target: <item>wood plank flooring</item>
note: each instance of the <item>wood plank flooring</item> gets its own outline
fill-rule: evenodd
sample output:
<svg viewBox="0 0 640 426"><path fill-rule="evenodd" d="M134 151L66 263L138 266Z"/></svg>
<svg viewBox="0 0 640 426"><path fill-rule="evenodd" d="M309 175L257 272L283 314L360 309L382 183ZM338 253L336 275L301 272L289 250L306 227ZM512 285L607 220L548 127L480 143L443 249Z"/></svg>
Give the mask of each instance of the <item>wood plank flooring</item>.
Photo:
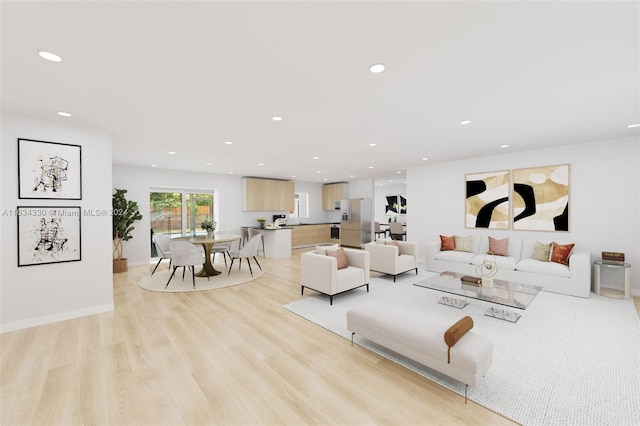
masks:
<svg viewBox="0 0 640 426"><path fill-rule="evenodd" d="M292 258L280 260L259 259L266 272L262 277L247 284L213 291L190 293L155 293L141 290L136 283L151 271L153 265L130 268L130 272L113 275L115 311L8 333L1 334L1 424L6 425L197 425L348 424L447 425L454 424L497 425L514 423L470 401L466 406L462 397L404 368L350 342L283 309L282 305L300 298L299 275L301 250L294 250Z"/></svg>

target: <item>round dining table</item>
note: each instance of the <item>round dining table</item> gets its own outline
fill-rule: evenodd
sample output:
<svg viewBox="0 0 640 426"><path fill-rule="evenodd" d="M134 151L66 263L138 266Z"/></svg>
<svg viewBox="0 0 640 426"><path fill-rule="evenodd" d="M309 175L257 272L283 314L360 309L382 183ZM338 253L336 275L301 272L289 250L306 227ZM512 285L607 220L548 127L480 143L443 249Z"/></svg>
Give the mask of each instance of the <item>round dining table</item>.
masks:
<svg viewBox="0 0 640 426"><path fill-rule="evenodd" d="M239 234L215 234L212 236L178 237L177 239L190 242L194 244L201 244L205 253L205 259L202 270L200 270L195 276L202 277L208 277L221 274L221 272L215 269L211 261L211 250L214 244L230 242L241 239Z"/></svg>

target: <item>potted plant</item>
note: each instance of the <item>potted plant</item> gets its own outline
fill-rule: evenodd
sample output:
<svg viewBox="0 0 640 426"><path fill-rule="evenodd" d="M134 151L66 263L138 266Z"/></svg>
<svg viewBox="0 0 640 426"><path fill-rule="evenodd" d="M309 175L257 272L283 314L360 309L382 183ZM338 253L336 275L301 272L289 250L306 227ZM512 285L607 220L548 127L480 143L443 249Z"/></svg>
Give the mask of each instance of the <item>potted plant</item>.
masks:
<svg viewBox="0 0 640 426"><path fill-rule="evenodd" d="M266 218L264 217L258 217L257 220L260 224L260 227L263 228L265 227Z"/></svg>
<svg viewBox="0 0 640 426"><path fill-rule="evenodd" d="M201 223L201 228L207 232L207 237L211 238L216 228L216 223L209 219L204 219Z"/></svg>
<svg viewBox="0 0 640 426"><path fill-rule="evenodd" d="M132 237L131 232L135 229L133 223L143 218L139 210L137 202L127 200L125 196L127 190L121 189L115 189L112 199L113 241L113 272L116 273L128 271L127 259L123 257L123 241L129 241Z"/></svg>

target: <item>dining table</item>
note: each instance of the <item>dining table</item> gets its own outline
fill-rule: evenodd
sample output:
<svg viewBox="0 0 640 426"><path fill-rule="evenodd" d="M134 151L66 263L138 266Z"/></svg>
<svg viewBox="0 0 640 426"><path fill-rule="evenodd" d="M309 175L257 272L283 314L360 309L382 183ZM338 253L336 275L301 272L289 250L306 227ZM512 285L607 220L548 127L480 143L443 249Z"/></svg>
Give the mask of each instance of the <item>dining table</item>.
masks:
<svg viewBox="0 0 640 426"><path fill-rule="evenodd" d="M181 237L175 238L177 239L190 242L197 245L198 244L202 245L205 253L205 258L203 267L198 273L194 274L199 277L208 277L221 274L221 272L215 269L212 262L211 251L214 244L224 243L239 240L241 236L238 234L214 234L211 236L203 236Z"/></svg>

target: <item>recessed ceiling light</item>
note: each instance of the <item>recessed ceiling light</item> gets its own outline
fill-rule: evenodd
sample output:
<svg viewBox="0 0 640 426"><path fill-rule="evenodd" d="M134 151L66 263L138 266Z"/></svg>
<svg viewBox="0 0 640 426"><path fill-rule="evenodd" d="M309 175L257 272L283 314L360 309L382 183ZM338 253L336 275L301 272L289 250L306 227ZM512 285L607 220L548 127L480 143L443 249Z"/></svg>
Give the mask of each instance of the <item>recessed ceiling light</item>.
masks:
<svg viewBox="0 0 640 426"><path fill-rule="evenodd" d="M266 164L262 163L258 163L259 166L263 166Z"/></svg>
<svg viewBox="0 0 640 426"><path fill-rule="evenodd" d="M234 172L233 171L229 171L228 174L234 174Z"/></svg>
<svg viewBox="0 0 640 426"><path fill-rule="evenodd" d="M314 156L313 158L314 160L318 160L321 158L317 156Z"/></svg>
<svg viewBox="0 0 640 426"><path fill-rule="evenodd" d="M213 164L210 162L205 163L207 166L211 166Z"/></svg>
<svg viewBox="0 0 640 426"><path fill-rule="evenodd" d="M373 166L368 166L369 169L373 169L375 167Z"/></svg>
<svg viewBox="0 0 640 426"><path fill-rule="evenodd" d="M293 175L290 177L295 178L296 178L296 175Z"/></svg>
<svg viewBox="0 0 640 426"><path fill-rule="evenodd" d="M422 161L426 161L430 158L427 157L424 157L423 156Z"/></svg>
<svg viewBox="0 0 640 426"><path fill-rule="evenodd" d="M370 66L370 72L375 73L380 73L384 71L385 69L385 68L384 64L378 63Z"/></svg>
<svg viewBox="0 0 640 426"><path fill-rule="evenodd" d="M324 178L323 181L328 181L328 178Z"/></svg>
<svg viewBox="0 0 640 426"><path fill-rule="evenodd" d="M640 127L640 123L635 123L637 124L633 124L626 126L629 128L631 128Z"/></svg>
<svg viewBox="0 0 640 426"><path fill-rule="evenodd" d="M67 112L60 111L56 113L59 114L57 115L64 117L70 117L73 115Z"/></svg>
<svg viewBox="0 0 640 426"><path fill-rule="evenodd" d="M228 145L232 145L234 143L231 141L225 141L224 143Z"/></svg>
<svg viewBox="0 0 640 426"><path fill-rule="evenodd" d="M168 154L173 155L177 154L176 153L175 151L169 151Z"/></svg>
<svg viewBox="0 0 640 426"><path fill-rule="evenodd" d="M369 146L373 147L377 145L376 143L369 143Z"/></svg>
<svg viewBox="0 0 640 426"><path fill-rule="evenodd" d="M272 119L274 121L282 121L282 117L280 116L273 116Z"/></svg>
<svg viewBox="0 0 640 426"><path fill-rule="evenodd" d="M463 120L465 121L461 121L460 124L462 125L466 125L471 123L471 121L469 120Z"/></svg>
<svg viewBox="0 0 640 426"><path fill-rule="evenodd" d="M507 148L510 146L508 144L504 144L499 147L501 148Z"/></svg>
<svg viewBox="0 0 640 426"><path fill-rule="evenodd" d="M402 173L402 171L398 171L395 173L400 174Z"/></svg>
<svg viewBox="0 0 640 426"><path fill-rule="evenodd" d="M63 59L59 56L49 52L43 51L42 51L38 53L40 57L49 61L56 62L61 62L62 60Z"/></svg>
<svg viewBox="0 0 640 426"><path fill-rule="evenodd" d="M391 179L389 179L388 182L393 182L393 180Z"/></svg>
<svg viewBox="0 0 640 426"><path fill-rule="evenodd" d="M349 175L350 178L354 178L354 175Z"/></svg>
<svg viewBox="0 0 640 426"><path fill-rule="evenodd" d="M152 164L151 167L157 167L157 165L156 164Z"/></svg>

